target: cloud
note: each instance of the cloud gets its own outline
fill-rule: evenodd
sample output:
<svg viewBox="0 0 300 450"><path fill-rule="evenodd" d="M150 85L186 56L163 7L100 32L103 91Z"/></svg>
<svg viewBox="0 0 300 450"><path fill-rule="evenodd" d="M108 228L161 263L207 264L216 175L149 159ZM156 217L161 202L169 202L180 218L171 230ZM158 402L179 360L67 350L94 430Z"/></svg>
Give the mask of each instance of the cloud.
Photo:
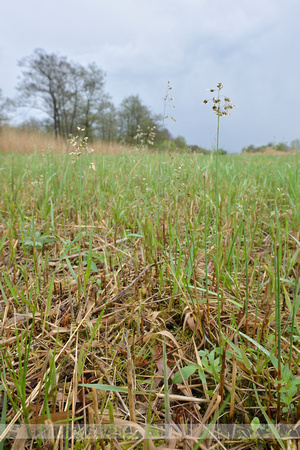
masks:
<svg viewBox="0 0 300 450"><path fill-rule="evenodd" d="M25 3L21 0L15 0L14 4L7 2L2 6L0 29L0 61L5 70L2 79L2 87L6 95L12 95L18 71L16 61L39 47L51 52L57 52L81 63L96 62L107 74L107 89L117 104L127 95L139 94L142 99L154 112L161 113L163 108L162 102L168 79L173 83L178 124L169 124L172 134L183 134L189 142L209 147L215 131L214 119L201 104L207 89L222 80L226 92L239 107L223 125L222 138L227 149L237 151L247 144L272 140L274 135L284 136L288 141L299 136L297 124L299 97L297 87L299 75L298 19L300 12L299 0L163 0L112 0L108 2L73 0L31 0Z"/></svg>

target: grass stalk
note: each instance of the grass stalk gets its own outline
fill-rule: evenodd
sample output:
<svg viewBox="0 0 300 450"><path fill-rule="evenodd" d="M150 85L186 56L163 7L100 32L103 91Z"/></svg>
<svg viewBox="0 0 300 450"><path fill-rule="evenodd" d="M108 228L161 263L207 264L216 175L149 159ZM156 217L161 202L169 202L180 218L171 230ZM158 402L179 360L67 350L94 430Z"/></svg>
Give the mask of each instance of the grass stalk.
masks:
<svg viewBox="0 0 300 450"><path fill-rule="evenodd" d="M164 335L163 347L163 351L164 373L164 394L165 416L165 437L167 445L169 444L171 437L171 410L170 406L169 389L169 383L168 364L166 348L166 339Z"/></svg>

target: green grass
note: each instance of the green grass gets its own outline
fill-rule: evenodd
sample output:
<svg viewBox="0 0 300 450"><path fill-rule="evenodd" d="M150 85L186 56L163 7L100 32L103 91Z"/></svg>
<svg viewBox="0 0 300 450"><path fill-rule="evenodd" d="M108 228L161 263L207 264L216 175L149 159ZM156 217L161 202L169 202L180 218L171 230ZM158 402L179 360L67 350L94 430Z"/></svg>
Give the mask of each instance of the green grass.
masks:
<svg viewBox="0 0 300 450"><path fill-rule="evenodd" d="M300 344L299 311L300 302L299 281L300 259L299 156L261 156L233 155L218 157L218 169L212 156L132 153L113 155L83 155L72 165L70 155L0 155L0 281L1 423L40 423L47 418L49 424L58 420L72 421L73 426L92 422L119 425L129 423L129 406L138 425L192 424L186 439L190 446L210 439L198 430L200 425L256 424L293 424L300 419L299 380ZM157 435L157 444L142 435L138 448L161 444L163 438ZM133 443L133 433L123 436L118 445L128 449ZM91 442L100 448L108 444L117 445L115 437ZM75 448L81 444L69 431L70 442ZM127 354L132 358L133 373L128 374ZM286 443L277 434L274 438L281 447ZM267 440L260 440L257 448L267 448ZM183 437L173 430L173 436L179 444ZM7 435L3 448L9 448L12 441ZM95 163L96 171L88 169L91 161ZM233 440L228 439L225 444L229 449ZM96 391L90 388L91 383L98 387Z"/></svg>

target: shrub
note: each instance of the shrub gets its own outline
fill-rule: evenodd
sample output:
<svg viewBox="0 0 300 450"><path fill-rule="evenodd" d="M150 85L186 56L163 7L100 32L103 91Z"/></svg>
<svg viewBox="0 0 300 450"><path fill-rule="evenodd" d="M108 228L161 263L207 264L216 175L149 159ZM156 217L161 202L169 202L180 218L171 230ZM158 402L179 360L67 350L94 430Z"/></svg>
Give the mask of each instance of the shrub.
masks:
<svg viewBox="0 0 300 450"><path fill-rule="evenodd" d="M273 146L273 149L277 151L286 152L290 150L290 147L286 144L281 142Z"/></svg>
<svg viewBox="0 0 300 450"><path fill-rule="evenodd" d="M167 140L163 140L159 145L159 150L165 152L176 152L176 145L174 141Z"/></svg>

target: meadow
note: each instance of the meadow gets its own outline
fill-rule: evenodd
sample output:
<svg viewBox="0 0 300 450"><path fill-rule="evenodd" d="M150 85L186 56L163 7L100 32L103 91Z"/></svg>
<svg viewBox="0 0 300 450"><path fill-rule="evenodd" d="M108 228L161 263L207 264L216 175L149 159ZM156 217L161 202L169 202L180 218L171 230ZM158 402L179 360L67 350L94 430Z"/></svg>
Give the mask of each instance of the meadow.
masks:
<svg viewBox="0 0 300 450"><path fill-rule="evenodd" d="M300 420L300 311L300 264L299 153L292 156L248 155L207 156L188 154L163 154L132 150L114 154L81 154L73 164L71 155L50 152L26 154L0 153L0 353L1 376L0 391L0 448L96 448L201 448L295 448L296 423ZM31 441L32 426L46 423L46 436L38 435Z"/></svg>

